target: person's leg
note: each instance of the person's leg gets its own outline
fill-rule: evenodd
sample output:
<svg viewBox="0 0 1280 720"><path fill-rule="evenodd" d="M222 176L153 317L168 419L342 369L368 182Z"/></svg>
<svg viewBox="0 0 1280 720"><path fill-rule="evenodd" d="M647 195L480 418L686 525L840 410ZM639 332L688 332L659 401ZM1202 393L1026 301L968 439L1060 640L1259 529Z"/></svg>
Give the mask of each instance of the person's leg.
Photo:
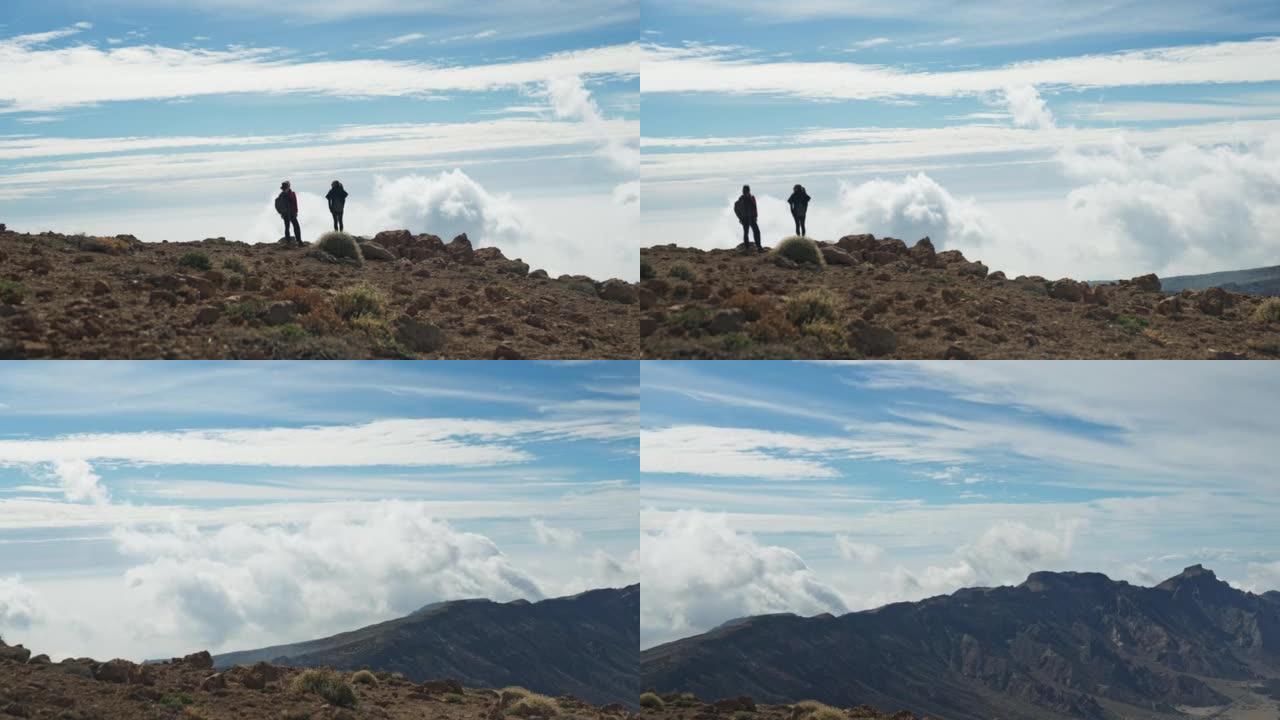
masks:
<svg viewBox="0 0 1280 720"><path fill-rule="evenodd" d="M290 238L290 224L289 219L287 215L281 215L284 223L284 236L286 239Z"/></svg>
<svg viewBox="0 0 1280 720"><path fill-rule="evenodd" d="M340 231L345 231L344 216L344 211L339 211L337 215L337 219Z"/></svg>
<svg viewBox="0 0 1280 720"><path fill-rule="evenodd" d="M800 217L793 209L792 213L794 226L795 226L795 235L801 235L800 224Z"/></svg>
<svg viewBox="0 0 1280 720"><path fill-rule="evenodd" d="M757 221L752 221L751 226L753 232L755 244L758 250L762 250L760 229L759 229Z"/></svg>
<svg viewBox="0 0 1280 720"><path fill-rule="evenodd" d="M302 242L300 227L297 216L295 215L291 217L291 219L293 225L294 233L294 238L300 246Z"/></svg>
<svg viewBox="0 0 1280 720"><path fill-rule="evenodd" d="M749 225L745 222L742 223L743 233L743 239L742 244L745 246L749 244L749 234L748 236L749 229Z"/></svg>
<svg viewBox="0 0 1280 720"><path fill-rule="evenodd" d="M806 217L806 213L802 213L798 215L799 234L802 236L807 236Z"/></svg>
<svg viewBox="0 0 1280 720"><path fill-rule="evenodd" d="M331 211L331 215L333 223L333 230L338 232L339 228L338 212Z"/></svg>

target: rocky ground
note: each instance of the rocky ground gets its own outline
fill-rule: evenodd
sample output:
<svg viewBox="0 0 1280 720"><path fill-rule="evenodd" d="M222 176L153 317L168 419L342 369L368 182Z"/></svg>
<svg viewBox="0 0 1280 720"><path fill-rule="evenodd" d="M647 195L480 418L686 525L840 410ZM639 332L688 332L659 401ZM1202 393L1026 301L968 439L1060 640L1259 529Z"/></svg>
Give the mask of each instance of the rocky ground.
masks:
<svg viewBox="0 0 1280 720"><path fill-rule="evenodd" d="M414 684L396 673L336 673L261 663L215 672L209 653L199 653L164 663L141 665L122 660L98 662L88 659L70 659L52 664L46 656L31 656L25 648L0 644L0 718L28 718L34 720L323 720L497 720L536 717L570 720L626 720L631 714L620 705L593 707L569 697L548 698L515 688L496 690L463 688L455 681L441 679Z"/></svg>
<svg viewBox="0 0 1280 720"><path fill-rule="evenodd" d="M1143 358L1232 359L1280 357L1280 301L1216 289L1164 294L1155 274L1098 287L1074 280L1022 276L1011 279L954 251L936 252L928 238L909 248L902 240L851 234L834 243L817 243L822 262L796 262L773 252L758 254L739 249L704 251L667 245L641 250L640 335L645 358L850 358L873 357L923 359L1017 358L1038 359L1105 358Z"/></svg>
<svg viewBox="0 0 1280 720"><path fill-rule="evenodd" d="M634 358L638 356L636 286L619 280L595 281L584 276L550 277L520 261L506 259L498 248L474 249L465 235L445 244L439 237L392 230L362 242L364 262L340 259L309 246L253 245L219 238L189 243L143 243L126 234L112 238L7 232L0 225L0 358L221 358L240 359L303 358L424 358L485 359Z"/></svg>
<svg viewBox="0 0 1280 720"><path fill-rule="evenodd" d="M710 703L701 700L691 693L672 693L666 694L646 693L642 698L641 718L648 720L899 720L923 720L907 710L887 715L865 705L849 708L836 708L814 701L805 701L789 705L758 705L748 696L729 698Z"/></svg>

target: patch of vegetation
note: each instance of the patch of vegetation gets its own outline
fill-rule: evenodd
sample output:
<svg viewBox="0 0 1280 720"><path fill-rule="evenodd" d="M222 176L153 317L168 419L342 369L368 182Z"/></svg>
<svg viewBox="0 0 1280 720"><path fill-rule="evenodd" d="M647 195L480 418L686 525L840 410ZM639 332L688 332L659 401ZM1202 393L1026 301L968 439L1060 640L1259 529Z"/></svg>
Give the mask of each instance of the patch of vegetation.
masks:
<svg viewBox="0 0 1280 720"><path fill-rule="evenodd" d="M382 318L386 316L387 301L382 292L373 286L366 284L361 284L340 290L332 299L333 308L339 317L349 322L362 317Z"/></svg>
<svg viewBox="0 0 1280 720"><path fill-rule="evenodd" d="M1280 298L1273 297L1262 301L1253 312L1252 317L1255 322L1265 323L1280 322Z"/></svg>
<svg viewBox="0 0 1280 720"><path fill-rule="evenodd" d="M228 258L223 261L222 266L226 270L237 273L242 275L247 274L247 268L241 260L237 258Z"/></svg>
<svg viewBox="0 0 1280 720"><path fill-rule="evenodd" d="M820 267L824 267L826 263L819 247L816 242L808 238L796 236L791 236L781 240L772 252L798 263L807 263L814 264Z"/></svg>
<svg viewBox="0 0 1280 720"><path fill-rule="evenodd" d="M672 316L669 320L669 324L688 330L700 328L709 320L709 313L706 309L699 307L689 307Z"/></svg>
<svg viewBox="0 0 1280 720"><path fill-rule="evenodd" d="M352 236L344 232L332 231L321 235L316 243L317 247L335 257L352 259L359 263L363 264L364 259L357 240Z"/></svg>
<svg viewBox="0 0 1280 720"><path fill-rule="evenodd" d="M738 353L744 350L752 344L752 338L745 333L741 332L736 332L717 336L711 341L714 349L727 353Z"/></svg>
<svg viewBox="0 0 1280 720"><path fill-rule="evenodd" d="M225 309L224 315L229 318L237 318L247 322L256 318L264 312L265 306L261 300L256 298L248 298L232 304Z"/></svg>
<svg viewBox="0 0 1280 720"><path fill-rule="evenodd" d="M640 278L643 280L655 278L657 274L656 270L648 260L642 259L640 262Z"/></svg>
<svg viewBox="0 0 1280 720"><path fill-rule="evenodd" d="M464 696L456 693L447 693L442 698L444 702L452 704L459 704L464 702L465 700Z"/></svg>
<svg viewBox="0 0 1280 720"><path fill-rule="evenodd" d="M552 698L534 693L530 693L516 701L505 710L507 715L519 717L554 717L560 715L560 707Z"/></svg>
<svg viewBox="0 0 1280 720"><path fill-rule="evenodd" d="M787 319L798 328L812 323L826 321L834 321L837 317L836 297L829 291L824 288L813 288L791 297L786 301L785 312Z"/></svg>
<svg viewBox="0 0 1280 720"><path fill-rule="evenodd" d="M776 310L771 310L750 326L749 331L752 337L758 341L767 343L788 341L797 338L799 334L795 326Z"/></svg>
<svg viewBox="0 0 1280 720"><path fill-rule="evenodd" d="M181 692L169 693L162 696L158 702L162 706L174 709L181 709L189 705L194 704L195 700L188 694Z"/></svg>
<svg viewBox="0 0 1280 720"><path fill-rule="evenodd" d="M688 264L683 262L679 262L672 265L668 272L668 275L691 283L697 281L697 272Z"/></svg>
<svg viewBox="0 0 1280 720"><path fill-rule="evenodd" d="M1113 321L1114 325L1123 331L1129 334L1135 334L1150 326L1150 322L1144 318L1131 315L1118 315Z"/></svg>
<svg viewBox="0 0 1280 720"><path fill-rule="evenodd" d="M687 298L691 295L692 289L690 285L686 283L676 283L671 289L672 298L679 300Z"/></svg>
<svg viewBox="0 0 1280 720"><path fill-rule="evenodd" d="M741 309L744 318L749 322L757 321L773 309L773 303L770 299L741 290L724 301L723 307Z"/></svg>
<svg viewBox="0 0 1280 720"><path fill-rule="evenodd" d="M306 288L296 285L290 285L275 293L275 299L282 301L292 302L298 314L307 314L317 307L328 303L328 298L324 292L311 288Z"/></svg>
<svg viewBox="0 0 1280 720"><path fill-rule="evenodd" d="M652 692L645 692L640 695L639 699L639 703L641 707L650 709L661 710L665 709L665 703L660 696Z"/></svg>
<svg viewBox="0 0 1280 720"><path fill-rule="evenodd" d="M340 707L354 707L356 703L356 697L353 689L337 672L327 669L307 669L294 678L291 686L294 692L316 694L331 704Z"/></svg>
<svg viewBox="0 0 1280 720"><path fill-rule="evenodd" d="M531 694L529 690L519 686L507 686L498 691L500 703L503 707L507 706L515 701Z"/></svg>
<svg viewBox="0 0 1280 720"><path fill-rule="evenodd" d="M20 282L4 279L0 279L0 302L16 305L21 304L26 295L27 291L24 285Z"/></svg>
<svg viewBox="0 0 1280 720"><path fill-rule="evenodd" d="M379 680L372 672L366 669L362 669L354 673L351 677L351 683L356 684L363 684L376 686L379 685Z"/></svg>
<svg viewBox="0 0 1280 720"><path fill-rule="evenodd" d="M212 264L207 254L200 252L189 252L180 257L178 262L178 266L191 268L203 271L207 271L212 268Z"/></svg>
<svg viewBox="0 0 1280 720"><path fill-rule="evenodd" d="M307 339L311 336L311 333L297 323L288 323L277 328L277 334L282 341L289 342L295 342Z"/></svg>
<svg viewBox="0 0 1280 720"><path fill-rule="evenodd" d="M812 700L805 700L795 705L795 716L800 720L846 720L848 716L842 711L828 705Z"/></svg>

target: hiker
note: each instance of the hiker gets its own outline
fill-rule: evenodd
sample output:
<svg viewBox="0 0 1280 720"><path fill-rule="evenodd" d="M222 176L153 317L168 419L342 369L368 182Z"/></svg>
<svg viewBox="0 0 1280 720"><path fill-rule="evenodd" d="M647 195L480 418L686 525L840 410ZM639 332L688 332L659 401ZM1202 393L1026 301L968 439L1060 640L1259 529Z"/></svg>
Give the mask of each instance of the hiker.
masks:
<svg viewBox="0 0 1280 720"><path fill-rule="evenodd" d="M762 251L760 232L757 222L758 212L756 200L752 194L748 185L743 185L742 194L734 204L734 212L743 227L743 246L749 248L748 231L753 231L756 250Z"/></svg>
<svg viewBox="0 0 1280 720"><path fill-rule="evenodd" d="M340 181L334 180L329 191L326 196L333 219L335 231L344 231L343 216L346 199L348 195Z"/></svg>
<svg viewBox="0 0 1280 720"><path fill-rule="evenodd" d="M796 184L788 201L796 228L796 234L802 237L806 235L805 219L810 198L802 185Z"/></svg>
<svg viewBox="0 0 1280 720"><path fill-rule="evenodd" d="M290 181L284 181L281 185L281 192L275 200L275 207L278 213L283 217L286 242L290 239L290 224L294 230L294 237L299 245L303 245L298 218L298 203L296 194L292 191Z"/></svg>

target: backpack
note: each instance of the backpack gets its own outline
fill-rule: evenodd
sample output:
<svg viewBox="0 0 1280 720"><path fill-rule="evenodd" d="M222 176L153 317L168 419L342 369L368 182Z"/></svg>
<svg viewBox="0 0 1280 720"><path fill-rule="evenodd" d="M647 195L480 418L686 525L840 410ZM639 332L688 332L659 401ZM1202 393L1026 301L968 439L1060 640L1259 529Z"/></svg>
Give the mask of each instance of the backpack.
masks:
<svg viewBox="0 0 1280 720"><path fill-rule="evenodd" d="M285 193L281 192L275 200L275 209L279 214L284 215L288 213L290 208Z"/></svg>
<svg viewBox="0 0 1280 720"><path fill-rule="evenodd" d="M745 197L740 196L735 203L733 208L736 216L741 221L746 218L747 211Z"/></svg>

